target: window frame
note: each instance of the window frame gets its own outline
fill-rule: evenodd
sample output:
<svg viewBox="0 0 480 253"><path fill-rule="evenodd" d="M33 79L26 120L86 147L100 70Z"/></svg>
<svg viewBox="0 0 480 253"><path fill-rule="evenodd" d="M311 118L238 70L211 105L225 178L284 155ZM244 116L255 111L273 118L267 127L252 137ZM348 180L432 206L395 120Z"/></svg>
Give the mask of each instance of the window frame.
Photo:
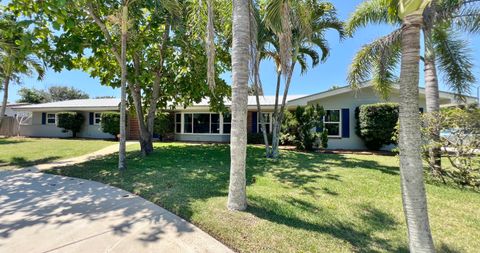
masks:
<svg viewBox="0 0 480 253"><path fill-rule="evenodd" d="M180 113L175 113L176 116L177 114L181 115L180 122L177 122L176 117L175 115L175 134L196 135L231 135L228 133L223 133L223 125L226 124L231 124L231 122L227 123L224 123L223 117L223 113L209 112L178 112ZM209 116L209 132L207 133L195 133L194 130L194 114L208 114ZM219 114L219 119L218 123L213 123L219 125L219 133L213 133L212 130L212 115L216 115L214 114ZM191 115L192 121L191 132L185 132L185 115ZM180 123L181 128L181 132L177 132L176 126Z"/></svg>
<svg viewBox="0 0 480 253"><path fill-rule="evenodd" d="M323 118L323 126L325 130L326 128L326 124L338 124L338 127L339 131L338 135L327 135L327 137L337 138L341 138L342 134L342 113L341 109L325 109L325 115ZM339 121L327 121L325 120L326 118L327 111L338 111L339 115Z"/></svg>
<svg viewBox="0 0 480 253"><path fill-rule="evenodd" d="M56 113L46 113L46 124L49 125L56 125L57 121L57 118ZM53 123L50 123L49 120L53 118L51 118L48 116L52 115L54 116L53 119Z"/></svg>
<svg viewBox="0 0 480 253"><path fill-rule="evenodd" d="M93 125L99 126L100 124L101 126L101 113L99 112L94 112L93 115L94 116L93 119ZM97 118L97 113L100 116L98 117ZM97 124L97 119L99 120Z"/></svg>
<svg viewBox="0 0 480 253"><path fill-rule="evenodd" d="M175 133L179 134L183 132L183 113L175 113ZM177 121L177 115L181 116L180 117L180 121ZM178 133L177 128L178 124L180 126L180 130Z"/></svg>

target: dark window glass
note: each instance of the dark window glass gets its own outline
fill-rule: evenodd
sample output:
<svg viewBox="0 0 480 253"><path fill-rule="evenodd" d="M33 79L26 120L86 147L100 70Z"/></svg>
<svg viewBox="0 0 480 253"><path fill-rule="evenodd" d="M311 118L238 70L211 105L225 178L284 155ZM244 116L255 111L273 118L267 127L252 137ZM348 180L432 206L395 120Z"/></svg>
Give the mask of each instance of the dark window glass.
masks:
<svg viewBox="0 0 480 253"><path fill-rule="evenodd" d="M181 133L181 114L179 113L178 112L175 116L175 132L177 133Z"/></svg>
<svg viewBox="0 0 480 253"><path fill-rule="evenodd" d="M340 135L339 131L340 131L339 127L339 123L325 123L325 128L327 129L328 135L333 136L338 136Z"/></svg>
<svg viewBox="0 0 480 253"><path fill-rule="evenodd" d="M192 133L192 114L184 114L184 133Z"/></svg>
<svg viewBox="0 0 480 253"><path fill-rule="evenodd" d="M210 131L210 114L193 114L193 132L196 133L209 133Z"/></svg>
<svg viewBox="0 0 480 253"><path fill-rule="evenodd" d="M231 124L224 124L223 129L223 133L228 134L232 133L231 132Z"/></svg>
<svg viewBox="0 0 480 253"><path fill-rule="evenodd" d="M230 113L227 113L223 114L223 133L226 134L230 134L231 130L231 115Z"/></svg>
<svg viewBox="0 0 480 253"><path fill-rule="evenodd" d="M211 133L220 133L220 115L218 114L211 114Z"/></svg>
<svg viewBox="0 0 480 253"><path fill-rule="evenodd" d="M340 111L338 110L327 110L326 113L325 118L325 122L339 122L340 120Z"/></svg>
<svg viewBox="0 0 480 253"><path fill-rule="evenodd" d="M176 123L181 123L181 114L176 114Z"/></svg>

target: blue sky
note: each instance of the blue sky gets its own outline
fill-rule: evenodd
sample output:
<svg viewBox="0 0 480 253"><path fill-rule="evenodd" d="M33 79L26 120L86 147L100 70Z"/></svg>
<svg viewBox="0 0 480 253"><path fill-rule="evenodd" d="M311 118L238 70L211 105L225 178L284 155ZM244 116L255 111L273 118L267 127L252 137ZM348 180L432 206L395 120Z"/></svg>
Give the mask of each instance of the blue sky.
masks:
<svg viewBox="0 0 480 253"><path fill-rule="evenodd" d="M346 85L346 76L349 65L355 53L359 50L361 46L369 42L378 37L389 33L393 28L383 25L373 25L364 29L360 29L355 35L355 37L340 41L337 34L329 32L327 36L331 49L331 53L326 63L322 64L302 75L298 71L294 74L291 85L290 94L309 94L323 91L329 88L333 85ZM101 96L119 96L119 90L109 87L101 85L98 79L91 78L88 74L81 71L63 71L59 73L49 70L46 74L44 80L38 81L34 78L23 78L22 83L11 88L11 92L9 97L12 102L18 99L17 91L21 87L33 87L42 89L54 85L62 85L73 86L86 92L92 97ZM273 62L264 62L261 66L261 76L266 96L274 94L275 84L275 71ZM362 0L331 0L337 8L340 19L345 20ZM472 54L476 57L475 62L475 74L478 80L480 80L480 50L480 36L470 38L470 46L473 50ZM226 73L221 76L230 84L230 73ZM441 81L441 90L448 90L446 86ZM423 86L422 75L420 81L420 86Z"/></svg>

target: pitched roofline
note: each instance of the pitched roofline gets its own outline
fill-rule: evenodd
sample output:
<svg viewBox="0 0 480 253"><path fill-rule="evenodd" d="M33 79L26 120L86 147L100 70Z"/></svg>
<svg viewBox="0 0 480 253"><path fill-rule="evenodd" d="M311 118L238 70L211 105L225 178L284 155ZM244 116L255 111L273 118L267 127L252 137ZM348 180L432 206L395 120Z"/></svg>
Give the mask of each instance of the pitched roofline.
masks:
<svg viewBox="0 0 480 253"><path fill-rule="evenodd" d="M346 85L336 89L323 91L302 97L294 99L288 101L288 103L297 101L307 99L311 97L315 97L315 99L325 98L328 97L345 93L353 91L357 91L353 89L348 85ZM443 91L439 91L439 93L440 97L445 98L454 99L454 98L456 94L452 92ZM370 82L360 86L358 90L365 88L367 88L373 86L374 85ZM425 94L425 88L423 87L419 87L419 91L421 94ZM401 90L398 84L396 84L392 87L397 90ZM463 95L467 98L472 99L476 99L478 98L471 96L467 95Z"/></svg>

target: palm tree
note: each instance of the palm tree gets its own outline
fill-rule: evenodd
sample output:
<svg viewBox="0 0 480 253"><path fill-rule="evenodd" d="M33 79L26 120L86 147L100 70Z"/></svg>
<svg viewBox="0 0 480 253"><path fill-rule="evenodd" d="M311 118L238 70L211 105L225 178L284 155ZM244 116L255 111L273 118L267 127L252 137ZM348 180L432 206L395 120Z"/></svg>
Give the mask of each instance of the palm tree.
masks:
<svg viewBox="0 0 480 253"><path fill-rule="evenodd" d="M251 0L233 0L233 31L232 54L232 103L231 107L232 117L230 153L231 155L230 178L228 198L228 202L227 206L229 210L245 210L247 206L246 195L246 171L247 113L248 91L249 69L249 58L250 53L249 49L250 41L250 10Z"/></svg>
<svg viewBox="0 0 480 253"><path fill-rule="evenodd" d="M423 175L423 168L421 154L420 120L418 110L418 93L419 71L420 49L420 28L422 25L422 12L428 2L420 0L413 1L409 0L399 0L400 4L398 14L402 20L401 37L401 62L400 85L400 110L399 114L400 130L400 139L399 143L400 153L400 161L401 183L403 206L407 224L409 240L409 247L411 252L435 252L434 246L429 224L426 196Z"/></svg>
<svg viewBox="0 0 480 253"><path fill-rule="evenodd" d="M294 69L298 62L306 70L306 55L312 56L319 54L314 53L316 49L322 50L322 56L318 62L312 57L313 65L325 61L329 53L328 43L325 38L325 32L330 29L337 30L343 39L343 23L338 20L336 16L336 11L333 5L327 2L307 1L275 0L269 0L265 13L266 24L272 31L275 37L276 52L277 74L278 74L273 119L273 131L271 157L276 159L279 155L278 147L279 145L279 137L289 89ZM284 78L284 89L281 103L279 106L280 82L282 74Z"/></svg>
<svg viewBox="0 0 480 253"><path fill-rule="evenodd" d="M31 33L26 31L28 22L20 22L12 15L5 14L1 16L0 25L0 80L2 81L3 97L0 113L0 125L1 125L5 112L8 100L9 87L11 83L19 82L21 75L31 76L35 71L38 75L39 81L43 78L45 71L43 64L35 57L35 51L34 38ZM24 44L18 45L19 42Z"/></svg>
<svg viewBox="0 0 480 253"><path fill-rule="evenodd" d="M425 87L426 91L427 113L438 113L439 107L438 79L436 61L440 63L440 70L445 74L447 82L458 95L468 93L469 87L476 81L472 72L472 64L466 42L458 38L458 33L453 32L452 26L458 23L455 27L460 27L470 32L475 32L475 24L477 19L471 17L480 17L478 9L464 7L471 4L464 1L452 1L438 0L429 5L423 13L424 55ZM354 58L349 71L348 81L353 87L357 87L369 79L370 73L374 73L371 81L382 97L387 98L392 85L397 82L394 72L400 58L400 49L401 29L396 28L393 32L386 36L380 38L362 48ZM399 0L370 0L362 3L350 17L346 26L347 33L351 35L360 27L364 27L369 23L386 23L401 26L401 21L396 14L398 9L396 4ZM440 152L438 148L433 147L430 151L430 162L434 175L440 171ZM388 11L393 7L394 11ZM439 138L438 132L435 137Z"/></svg>

